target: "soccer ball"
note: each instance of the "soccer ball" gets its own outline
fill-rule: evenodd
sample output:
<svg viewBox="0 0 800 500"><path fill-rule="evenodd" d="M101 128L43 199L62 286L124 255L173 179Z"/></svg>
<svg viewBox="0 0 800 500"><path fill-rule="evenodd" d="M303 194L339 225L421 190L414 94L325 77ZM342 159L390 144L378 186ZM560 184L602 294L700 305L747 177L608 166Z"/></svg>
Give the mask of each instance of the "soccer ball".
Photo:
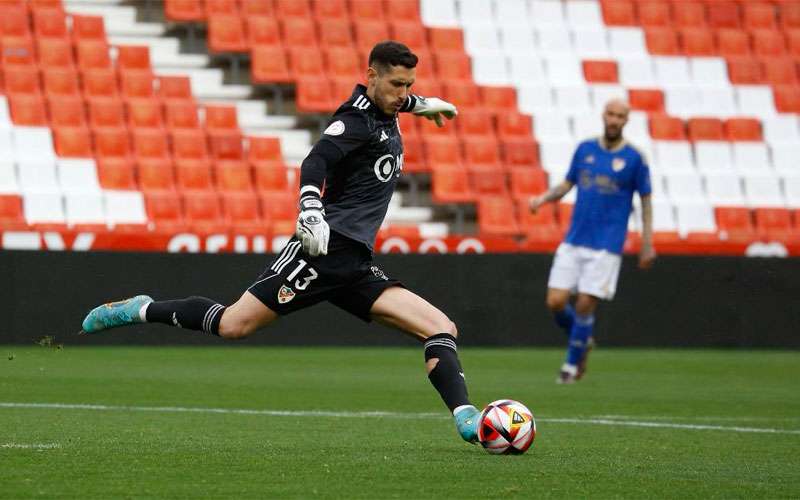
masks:
<svg viewBox="0 0 800 500"><path fill-rule="evenodd" d="M479 418L478 439L486 451L492 454L522 454L531 446L536 434L535 420L531 411L523 404L514 400L505 399L495 401L487 405L481 413Z"/></svg>

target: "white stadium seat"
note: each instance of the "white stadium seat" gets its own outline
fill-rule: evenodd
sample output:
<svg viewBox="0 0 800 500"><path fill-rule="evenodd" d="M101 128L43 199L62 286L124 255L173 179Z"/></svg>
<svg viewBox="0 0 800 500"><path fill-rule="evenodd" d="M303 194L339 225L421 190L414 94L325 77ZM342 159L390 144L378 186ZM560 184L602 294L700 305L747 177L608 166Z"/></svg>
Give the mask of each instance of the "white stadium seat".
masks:
<svg viewBox="0 0 800 500"><path fill-rule="evenodd" d="M593 107L599 115L602 113L606 104L613 99L623 99L627 100L628 94L627 90L623 87L619 85L603 84L590 84L589 86L591 94Z"/></svg>
<svg viewBox="0 0 800 500"><path fill-rule="evenodd" d="M573 140L566 140L562 141L552 140L541 140L539 144L540 150L541 162L544 169L552 173L557 173L562 177L568 170L576 145Z"/></svg>
<svg viewBox="0 0 800 500"><path fill-rule="evenodd" d="M744 188L748 205L752 207L783 207L786 205L780 185L780 179L772 173L753 173L747 172L743 178Z"/></svg>
<svg viewBox="0 0 800 500"><path fill-rule="evenodd" d="M459 0L459 16L463 24L477 23L490 21L494 19L494 15L492 7L492 3L484 0Z"/></svg>
<svg viewBox="0 0 800 500"><path fill-rule="evenodd" d="M17 171L20 189L25 193L31 192L48 191L46 192L60 191L55 164L46 160L38 161L32 160L28 160L23 162L19 162Z"/></svg>
<svg viewBox="0 0 800 500"><path fill-rule="evenodd" d="M676 205L676 210L678 229L679 233L684 234L691 232L712 232L716 230L716 226L713 207L707 203L697 202Z"/></svg>
<svg viewBox="0 0 800 500"><path fill-rule="evenodd" d="M536 113L533 119L535 135L538 140L545 141L570 141L575 140L571 131L568 117L559 113L549 112L547 113Z"/></svg>
<svg viewBox="0 0 800 500"><path fill-rule="evenodd" d="M635 144L640 144L646 142L651 144L651 137L649 131L648 118L646 112L636 111L631 111L629 114L628 122L624 129L624 135L628 138ZM651 160L653 160L651 153Z"/></svg>
<svg viewBox="0 0 800 500"><path fill-rule="evenodd" d="M508 58L508 64L510 72L510 79L513 84L518 87L529 85L547 84L547 77L543 62L537 56L529 55L515 55Z"/></svg>
<svg viewBox="0 0 800 500"><path fill-rule="evenodd" d="M684 57L678 57L660 56L652 58L654 63L654 71L658 82L663 86L671 86L675 85L679 86L692 84L688 59Z"/></svg>
<svg viewBox="0 0 800 500"><path fill-rule="evenodd" d="M733 173L733 161L730 143L726 141L696 141L694 145L695 161L698 168L702 171L706 171L718 169Z"/></svg>
<svg viewBox="0 0 800 500"><path fill-rule="evenodd" d="M734 206L744 204L744 199L742 191L740 178L736 175L731 173L716 172L706 173L705 180L706 190L709 201L714 205L723 206Z"/></svg>
<svg viewBox="0 0 800 500"><path fill-rule="evenodd" d="M494 0L494 8L495 18L498 23L503 23L508 20L528 21L528 9L525 0Z"/></svg>
<svg viewBox="0 0 800 500"><path fill-rule="evenodd" d="M765 85L736 85L736 95L739 113L743 115L758 116L770 116L776 113L772 91L770 87Z"/></svg>
<svg viewBox="0 0 800 500"><path fill-rule="evenodd" d="M776 144L771 146L771 154L773 167L777 170L783 170L800 173L800 143L793 143L791 144Z"/></svg>
<svg viewBox="0 0 800 500"><path fill-rule="evenodd" d="M57 162L57 168L60 186L65 193L100 192L100 187L97 175L96 165L94 160L59 159Z"/></svg>
<svg viewBox="0 0 800 500"><path fill-rule="evenodd" d="M141 192L135 191L104 191L107 222L111 227L117 224L143 224L147 222L147 215L145 209L143 196Z"/></svg>
<svg viewBox="0 0 800 500"><path fill-rule="evenodd" d="M706 197L702 183L702 178L692 171L683 171L678 173L667 173L664 177L666 184L669 199L676 203L696 202L699 201L706 202Z"/></svg>
<svg viewBox="0 0 800 500"><path fill-rule="evenodd" d="M422 20L426 26L446 27L451 27L455 28L460 26L456 11L455 2L452 0L421 0L420 12Z"/></svg>
<svg viewBox="0 0 800 500"><path fill-rule="evenodd" d="M700 86L722 86L729 85L729 81L726 64L724 59L715 57L693 57L689 59L690 71L694 84Z"/></svg>
<svg viewBox="0 0 800 500"><path fill-rule="evenodd" d="M593 106L591 101L588 87L584 85L576 86L555 86L553 90L554 91L555 103L560 112L567 114L574 114L581 113L592 114Z"/></svg>
<svg viewBox="0 0 800 500"><path fill-rule="evenodd" d="M739 114L739 111L736 103L734 91L732 87L728 85L721 85L723 86L703 87L699 88L700 97L702 105L698 108L698 112L694 115L699 115L716 116L722 118Z"/></svg>
<svg viewBox="0 0 800 500"><path fill-rule="evenodd" d="M795 174L791 175L786 175L782 178L783 182L784 192L787 207L797 209L795 208L800 208L800 174Z"/></svg>
<svg viewBox="0 0 800 500"><path fill-rule="evenodd" d="M65 217L67 225L84 224L105 224L106 220L102 192L83 192L69 193L65 194Z"/></svg>
<svg viewBox="0 0 800 500"><path fill-rule="evenodd" d="M529 18L532 24L539 26L564 27L566 23L565 13L562 2L555 2L551 0L530 0Z"/></svg>
<svg viewBox="0 0 800 500"><path fill-rule="evenodd" d="M673 205L668 201L663 199L655 199L652 201L653 219L653 230L666 232L677 231ZM638 197L634 198L634 202L638 205Z"/></svg>
<svg viewBox="0 0 800 500"><path fill-rule="evenodd" d="M567 21L571 27L575 28L580 27L587 28L602 28L604 24L598 2L591 0L572 0L565 3L565 11Z"/></svg>
<svg viewBox="0 0 800 500"><path fill-rule="evenodd" d="M655 162L662 171L666 172L670 170L679 169L693 168L694 164L693 157L690 145L687 141L654 141L654 151L656 159Z"/></svg>
<svg viewBox="0 0 800 500"><path fill-rule="evenodd" d="M554 111L554 104L552 90L548 85L525 85L527 86L517 87L517 95L518 107L520 111L527 114L546 113L550 113Z"/></svg>
<svg viewBox="0 0 800 500"><path fill-rule="evenodd" d="M32 127L14 126L12 133L15 151L15 157L19 160L55 160L52 135L50 129L45 127Z"/></svg>
<svg viewBox="0 0 800 500"><path fill-rule="evenodd" d="M548 80L553 85L577 85L586 84L581 63L577 58L568 58L556 56L546 56L544 59Z"/></svg>
<svg viewBox="0 0 800 500"><path fill-rule="evenodd" d="M506 58L502 52L482 52L472 56L472 72L475 83L482 85L509 85L511 81L509 75Z"/></svg>
<svg viewBox="0 0 800 500"><path fill-rule="evenodd" d="M25 219L29 224L40 223L65 223L65 218L63 202L61 193L57 191L37 191L23 194L23 206Z"/></svg>
<svg viewBox="0 0 800 500"><path fill-rule="evenodd" d="M0 96L0 124L12 124L9 111L7 99L5 96Z"/></svg>
<svg viewBox="0 0 800 500"><path fill-rule="evenodd" d="M742 170L754 170L771 169L771 165L769 157L769 153L766 144L762 142L733 142L733 157L735 168Z"/></svg>
<svg viewBox="0 0 800 500"><path fill-rule="evenodd" d="M601 116L593 113L591 114L582 113L572 116L572 127L574 136L578 140L583 140L592 137L600 137L603 133L603 124Z"/></svg>
<svg viewBox="0 0 800 500"><path fill-rule="evenodd" d="M600 29L576 29L572 32L574 49L577 55L583 59L607 59L611 56L608 44L607 31Z"/></svg>
<svg viewBox="0 0 800 500"><path fill-rule="evenodd" d="M697 87L685 85L679 86L664 87L665 107L666 111L668 115L685 118L696 115L703 107L701 93Z"/></svg>
<svg viewBox="0 0 800 500"><path fill-rule="evenodd" d="M502 50L498 30L496 26L487 22L482 24L472 24L463 26L463 30L465 50L471 55L476 55L485 52L495 53Z"/></svg>
<svg viewBox="0 0 800 500"><path fill-rule="evenodd" d="M563 29L551 28L536 28L536 34L537 44L539 51L546 54L557 53L565 53L573 54L573 49L572 42L568 31Z"/></svg>
<svg viewBox="0 0 800 500"><path fill-rule="evenodd" d="M628 87L637 87L656 86L656 81L651 59L648 57L631 57L618 60L619 82Z"/></svg>
<svg viewBox="0 0 800 500"><path fill-rule="evenodd" d="M6 159L0 159L0 194L14 194L19 193L19 186L17 180L16 170L13 161Z"/></svg>
<svg viewBox="0 0 800 500"><path fill-rule="evenodd" d="M6 124L0 124L0 151L2 151L5 159L13 160L14 155L13 153L15 148L14 143L12 137L12 129Z"/></svg>
<svg viewBox="0 0 800 500"><path fill-rule="evenodd" d="M536 41L533 29L526 24L505 24L500 27L500 35L502 48L508 55L519 54L524 54L532 52L536 46Z"/></svg>
<svg viewBox="0 0 800 500"><path fill-rule="evenodd" d="M643 57L647 56L647 51L643 31L639 28L622 28L617 27L608 29L609 35L609 47L612 54L617 58L636 57Z"/></svg>
<svg viewBox="0 0 800 500"><path fill-rule="evenodd" d="M762 126L765 141L771 144L780 143L795 143L800 142L800 126L797 115L793 114L779 114L781 115L762 117Z"/></svg>

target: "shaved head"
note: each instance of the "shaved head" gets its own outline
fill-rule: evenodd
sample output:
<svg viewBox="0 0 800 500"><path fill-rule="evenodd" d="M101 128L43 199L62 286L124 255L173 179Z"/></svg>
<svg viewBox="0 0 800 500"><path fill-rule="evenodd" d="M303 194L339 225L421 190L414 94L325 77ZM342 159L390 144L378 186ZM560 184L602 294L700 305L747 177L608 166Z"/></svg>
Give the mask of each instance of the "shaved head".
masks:
<svg viewBox="0 0 800 500"><path fill-rule="evenodd" d="M604 130L604 138L607 146L614 146L622 140L622 131L627 122L630 109L629 105L625 100L616 98L608 101L605 106L603 114Z"/></svg>

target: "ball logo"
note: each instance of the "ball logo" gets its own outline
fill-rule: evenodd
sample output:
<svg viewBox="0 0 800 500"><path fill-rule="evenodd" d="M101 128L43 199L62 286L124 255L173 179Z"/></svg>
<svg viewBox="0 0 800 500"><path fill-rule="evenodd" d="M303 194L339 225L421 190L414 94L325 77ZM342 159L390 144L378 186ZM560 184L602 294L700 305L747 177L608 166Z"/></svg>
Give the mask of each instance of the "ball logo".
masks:
<svg viewBox="0 0 800 500"><path fill-rule="evenodd" d="M344 133L345 129L345 125L341 120L337 120L329 125L325 130L323 134L333 136L338 136Z"/></svg>
<svg viewBox="0 0 800 500"><path fill-rule="evenodd" d="M403 158L400 154L396 162L394 155L386 154L377 159L374 165L374 172L379 181L384 182L388 182L393 178L391 177L399 176L399 171L402 170Z"/></svg>

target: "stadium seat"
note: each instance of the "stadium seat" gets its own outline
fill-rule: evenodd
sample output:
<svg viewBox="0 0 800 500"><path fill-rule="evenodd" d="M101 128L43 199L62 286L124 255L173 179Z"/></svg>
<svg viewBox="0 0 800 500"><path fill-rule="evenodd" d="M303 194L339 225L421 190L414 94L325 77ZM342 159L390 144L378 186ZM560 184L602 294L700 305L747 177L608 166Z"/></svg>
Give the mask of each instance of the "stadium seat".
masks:
<svg viewBox="0 0 800 500"><path fill-rule="evenodd" d="M80 89L78 85L78 75L76 71L72 69L50 68L43 71L43 76L44 88L46 96L50 98L65 97L80 97Z"/></svg>
<svg viewBox="0 0 800 500"><path fill-rule="evenodd" d="M750 86L746 85L740 85L735 87L739 113L748 116L757 116L770 115L775 113L776 107L771 87L755 85Z"/></svg>
<svg viewBox="0 0 800 500"><path fill-rule="evenodd" d="M741 20L739 6L738 2L720 0L707 3L707 9L708 23L711 28L741 28Z"/></svg>
<svg viewBox="0 0 800 500"><path fill-rule="evenodd" d="M284 19L289 18L307 18L311 16L312 12L308 0L274 0L277 16Z"/></svg>
<svg viewBox="0 0 800 500"><path fill-rule="evenodd" d="M215 168L215 176L218 190L222 192L253 192L253 179L251 175L251 168L247 163L234 161L224 161L218 163Z"/></svg>
<svg viewBox="0 0 800 500"><path fill-rule="evenodd" d="M592 83L617 83L619 80L617 69L617 64L613 61L597 61L583 60L583 71L586 81Z"/></svg>
<svg viewBox="0 0 800 500"><path fill-rule="evenodd" d="M98 159L97 164L97 173L100 185L103 189L110 190L137 190L138 188L135 178L135 171L131 162L125 161L103 160Z"/></svg>
<svg viewBox="0 0 800 500"><path fill-rule="evenodd" d="M725 121L725 134L728 141L762 141L761 124L759 120L751 118L733 118Z"/></svg>
<svg viewBox="0 0 800 500"><path fill-rule="evenodd" d="M39 70L35 67L4 67L4 74L5 92L10 96L22 95L31 96L38 96L42 93Z"/></svg>
<svg viewBox="0 0 800 500"><path fill-rule="evenodd" d="M672 25L670 6L669 3L661 1L641 1L636 3L636 7L638 15L639 23L644 27L663 27Z"/></svg>
<svg viewBox="0 0 800 500"><path fill-rule="evenodd" d="M311 113L324 113L334 111L340 101L336 99L332 96L328 79L324 78L301 78L297 83L296 100L297 111Z"/></svg>
<svg viewBox="0 0 800 500"><path fill-rule="evenodd" d="M164 0L164 8L166 20L182 22L204 21L206 18L206 13L202 3L196 0Z"/></svg>
<svg viewBox="0 0 800 500"><path fill-rule="evenodd" d="M601 6L603 19L606 25L613 26L635 26L637 22L636 10L632 1L624 0L601 0Z"/></svg>
<svg viewBox="0 0 800 500"><path fill-rule="evenodd" d="M350 20L350 10L347 4L347 0L329 0L327 1L313 1L312 4L313 16L317 19L338 19L348 21Z"/></svg>
<svg viewBox="0 0 800 500"><path fill-rule="evenodd" d="M387 11L386 13L388 18L397 22L399 21L421 23L419 4L418 0L385 0Z"/></svg>
<svg viewBox="0 0 800 500"><path fill-rule="evenodd" d="M479 86L481 101L484 110L497 114L497 116L507 113L517 111L517 94L515 88L506 86Z"/></svg>
<svg viewBox="0 0 800 500"><path fill-rule="evenodd" d="M530 138L533 132L532 118L528 115L512 112L510 113L498 113L496 117L497 134L500 140L518 137L521 138Z"/></svg>
<svg viewBox="0 0 800 500"><path fill-rule="evenodd" d="M425 159L425 152L422 140L419 136L414 136L410 137L405 135L403 139L404 145L404 162L403 169L405 173L410 174L424 172L429 172L430 170Z"/></svg>
<svg viewBox="0 0 800 500"><path fill-rule="evenodd" d="M47 161L36 158L28 158L17 162L18 168L18 181L19 187L23 193L47 191L60 191L55 164L52 160Z"/></svg>
<svg viewBox="0 0 800 500"><path fill-rule="evenodd" d="M501 169L500 155L498 143L493 139L471 138L462 142L464 154L464 158L467 168L484 167L496 170Z"/></svg>
<svg viewBox="0 0 800 500"><path fill-rule="evenodd" d="M81 70L84 71L91 69L107 69L111 68L111 60L108 46L104 40L83 40L76 43L77 62Z"/></svg>
<svg viewBox="0 0 800 500"><path fill-rule="evenodd" d="M392 39L399 41L405 44L415 53L420 50L428 51L427 34L424 27L418 22L392 22L389 27Z"/></svg>
<svg viewBox="0 0 800 500"><path fill-rule="evenodd" d="M715 207L716 222L717 226L720 230L725 232L727 236L738 236L751 237L755 235L755 230L750 209L742 207Z"/></svg>
<svg viewBox="0 0 800 500"><path fill-rule="evenodd" d="M59 98L49 99L48 104L51 125L55 128L60 127L85 127L87 124L84 104L81 98L67 97L65 98Z"/></svg>
<svg viewBox="0 0 800 500"><path fill-rule="evenodd" d="M334 47L350 48L354 48L355 44L350 22L343 19L320 19L318 22L318 30L320 38L319 42L320 46L330 49Z"/></svg>
<svg viewBox="0 0 800 500"><path fill-rule="evenodd" d="M702 183L702 178L692 170L680 170L673 172L667 171L664 177L670 201L677 204L691 202L705 201L706 198Z"/></svg>
<svg viewBox="0 0 800 500"><path fill-rule="evenodd" d="M664 96L662 91L650 89L630 89L628 93L628 99L631 109L654 113L664 113Z"/></svg>
<svg viewBox="0 0 800 500"><path fill-rule="evenodd" d="M212 175L210 165L207 160L193 156L189 157L190 153L185 151L180 153L187 156L180 157L176 154L175 164L176 180L176 186L183 191L205 191L213 189Z"/></svg>
<svg viewBox="0 0 800 500"><path fill-rule="evenodd" d="M10 37L6 37L2 39L2 64L7 67L16 66L23 66L32 68L36 66L36 53L34 44L32 38Z"/></svg>
<svg viewBox="0 0 800 500"><path fill-rule="evenodd" d="M26 225L24 217L22 202L22 198L15 194L0 194L0 228L9 229L21 229Z"/></svg>
<svg viewBox="0 0 800 500"><path fill-rule="evenodd" d="M444 98L455 105L461 110L475 109L480 108L480 91L478 85L463 83L447 83L443 86Z"/></svg>
<svg viewBox="0 0 800 500"><path fill-rule="evenodd" d="M226 192L221 195L222 207L222 211L225 222L232 227L234 231L244 231L250 233L265 233L269 231L269 225L262 219L257 196L251 193L242 193Z"/></svg>
<svg viewBox="0 0 800 500"><path fill-rule="evenodd" d="M437 164L432 172L431 184L432 188L432 198L435 203L443 204L446 203L469 203L475 201L475 196L471 189L468 175L466 170L459 166L449 166Z"/></svg>
<svg viewBox="0 0 800 500"><path fill-rule="evenodd" d="M255 16L275 16L275 8L273 2L270 0L240 0L240 11L244 18Z"/></svg>
<svg viewBox="0 0 800 500"><path fill-rule="evenodd" d="M478 137L489 138L493 139L495 135L494 131L494 127L491 114L484 112L475 111L477 112L460 115L455 123L460 136L464 138Z"/></svg>
<svg viewBox="0 0 800 500"><path fill-rule="evenodd" d="M798 160L800 157L800 145L793 143L771 144L771 156L774 168L777 170L792 172L796 172L800 166L800 162Z"/></svg>
<svg viewBox="0 0 800 500"><path fill-rule="evenodd" d="M290 74L288 64L284 50L280 47L266 46L257 46L252 48L251 55L251 75L254 83L287 83L292 80Z"/></svg>
<svg viewBox="0 0 800 500"><path fill-rule="evenodd" d="M205 0L206 16L210 22L214 16L227 15L239 15L239 7L236 0Z"/></svg>
<svg viewBox="0 0 800 500"><path fill-rule="evenodd" d="M743 3L743 14L744 28L749 30L758 29L773 29L777 27L775 7L769 3L753 2Z"/></svg>
<svg viewBox="0 0 800 500"><path fill-rule="evenodd" d="M349 11L355 24L362 22L377 21L385 21L384 15L385 7L383 2L375 2L371 0L348 0L349 6Z"/></svg>
<svg viewBox="0 0 800 500"><path fill-rule="evenodd" d="M61 127L53 130L56 151L59 156L64 157L93 157L91 136L88 129L84 127Z"/></svg>
<svg viewBox="0 0 800 500"><path fill-rule="evenodd" d="M683 54L687 56L712 56L716 54L713 36L713 32L703 29L690 28L681 30L680 35L681 45Z"/></svg>
<svg viewBox="0 0 800 500"><path fill-rule="evenodd" d="M93 69L82 71L82 77L84 97L88 99L97 98L116 98L119 93L116 74L112 69Z"/></svg>
<svg viewBox="0 0 800 500"><path fill-rule="evenodd" d="M149 48L148 46L124 45L118 45L117 49L116 66L118 70L122 72L134 70L145 71L151 71L151 66Z"/></svg>
<svg viewBox="0 0 800 500"><path fill-rule="evenodd" d="M575 1L572 2L568 2L564 5L565 9L565 17L569 24L574 27L594 27L603 25L601 10L597 2Z"/></svg>
<svg viewBox="0 0 800 500"><path fill-rule="evenodd" d="M186 76L158 76L158 96L167 104L174 101L193 101L191 86L191 80Z"/></svg>
<svg viewBox="0 0 800 500"><path fill-rule="evenodd" d="M211 157L216 161L240 161L244 159L243 142L242 137L238 130L221 133L217 133L209 136L209 140Z"/></svg>
<svg viewBox="0 0 800 500"><path fill-rule="evenodd" d="M694 169L694 162L691 148L689 143L684 140L656 140L654 143L656 164L663 168L669 169L678 168L685 169L690 168Z"/></svg>
<svg viewBox="0 0 800 500"><path fill-rule="evenodd" d="M444 52L464 53L465 49L464 44L463 34L460 29L452 28L437 28L428 28L428 36L430 49L435 54L440 54Z"/></svg>
<svg viewBox="0 0 800 500"><path fill-rule="evenodd" d="M282 19L281 26L282 37L284 45L288 48L316 48L318 44L314 21L310 18L304 18L299 17L295 18L288 18Z"/></svg>
<svg viewBox="0 0 800 500"><path fill-rule="evenodd" d="M295 79L308 78L321 78L325 77L325 72L322 53L317 48L293 48L289 50L289 56L290 66L292 74Z"/></svg>
<svg viewBox="0 0 800 500"><path fill-rule="evenodd" d="M671 117L664 115L652 115L649 121L649 128L652 139L657 140L666 140L673 141L686 139L685 129L683 121L677 118Z"/></svg>
<svg viewBox="0 0 800 500"><path fill-rule="evenodd" d="M791 58L787 57L778 57L776 58L765 58L761 60L763 69L764 82L773 85L792 85L797 86L800 82L798 75L798 69Z"/></svg>
<svg viewBox="0 0 800 500"><path fill-rule="evenodd" d="M164 129L164 123L161 102L155 99L131 99L126 102L129 127L133 129L142 128L147 128L159 130Z"/></svg>
<svg viewBox="0 0 800 500"><path fill-rule="evenodd" d="M619 74L619 82L627 87L642 87L649 88L656 87L658 84L655 79L654 66L650 57L633 57L621 59L618 64Z"/></svg>
<svg viewBox="0 0 800 500"><path fill-rule="evenodd" d="M43 38L37 40L37 52L39 64L43 69L52 67L65 68L72 68L74 64L72 45L69 39L56 38L54 39Z"/></svg>
<svg viewBox="0 0 800 500"><path fill-rule="evenodd" d="M26 223L31 225L40 224L54 225L65 224L66 220L64 212L63 199L61 193L54 191L38 191L23 194L23 212L25 217Z"/></svg>
<svg viewBox="0 0 800 500"><path fill-rule="evenodd" d="M717 140L696 140L694 143L694 148L696 163L698 168L705 171L714 170L720 170L730 172L730 168L733 164L732 150L729 142Z"/></svg>
<svg viewBox="0 0 800 500"><path fill-rule="evenodd" d="M771 30L755 30L751 32L753 48L754 53L762 57L772 57L781 56L786 53L786 48L785 39L782 33Z"/></svg>
<svg viewBox="0 0 800 500"><path fill-rule="evenodd" d="M173 166L170 160L158 160L156 161L149 161L139 162L137 168L137 176L139 183L140 189L147 194L155 192L168 192L171 196L175 196L175 178Z"/></svg>
<svg viewBox="0 0 800 500"><path fill-rule="evenodd" d="M196 104L192 101L176 101L166 103L165 108L166 124L169 129L200 129L200 123Z"/></svg>
<svg viewBox="0 0 800 500"><path fill-rule="evenodd" d="M537 168L521 167L511 167L510 172L511 195L518 199L526 201L532 196L545 192L548 187L547 174L542 170Z"/></svg>
<svg viewBox="0 0 800 500"><path fill-rule="evenodd" d="M167 229L177 231L185 229L186 225L184 219L181 201L174 193L168 192L151 191L144 194L145 205L149 221L157 229Z"/></svg>
<svg viewBox="0 0 800 500"><path fill-rule="evenodd" d="M100 186L98 181L96 165L94 159L71 159L59 158L57 162L57 168L59 184L63 193L94 192L99 192Z"/></svg>
<svg viewBox="0 0 800 500"><path fill-rule="evenodd" d="M669 56L676 56L682 53L677 32L670 28L648 28L645 32L645 39L648 50L652 55Z"/></svg>
<svg viewBox="0 0 800 500"><path fill-rule="evenodd" d="M154 75L148 71L141 71L135 70L133 71L125 71L120 73L120 88L122 97L126 99L137 98L151 98L155 97L154 82Z"/></svg>
<svg viewBox="0 0 800 500"><path fill-rule="evenodd" d="M208 22L208 30L207 35L209 52L214 53L245 52L249 49L249 45L241 17L237 14L217 14L209 17Z"/></svg>
<svg viewBox="0 0 800 500"><path fill-rule="evenodd" d="M763 82L763 76L762 63L758 58L752 57L736 57L727 59L727 67L731 83L738 84L759 84Z"/></svg>
<svg viewBox="0 0 800 500"><path fill-rule="evenodd" d="M778 208L755 208L754 213L755 223L756 229L760 235L767 237L774 235L781 237L781 233L787 233L793 230L791 219L791 213L788 209Z"/></svg>
<svg viewBox="0 0 800 500"><path fill-rule="evenodd" d="M275 137L260 137L252 136L246 138L247 146L247 159L252 166L257 168L261 166L284 166L281 148L281 143L279 139Z"/></svg>
<svg viewBox="0 0 800 500"><path fill-rule="evenodd" d="M364 77L364 68L362 68L362 63L357 52L350 48L333 47L335 48L330 48L325 51L325 67L330 78L338 78L346 80L358 81Z"/></svg>
<svg viewBox="0 0 800 500"><path fill-rule="evenodd" d="M271 46L280 48L282 45L282 37L278 20L273 17L261 15L253 15L245 17L247 44L252 48L259 46Z"/></svg>
<svg viewBox="0 0 800 500"><path fill-rule="evenodd" d="M97 98L88 100L89 122L93 129L108 127L116 128L125 126L123 104L121 100L110 98Z"/></svg>
<svg viewBox="0 0 800 500"><path fill-rule="evenodd" d="M515 206L512 200L503 196L482 196L478 202L478 229L480 234L488 236L516 236L522 233L514 215L515 213Z"/></svg>
<svg viewBox="0 0 800 500"><path fill-rule="evenodd" d="M382 21L363 21L353 24L356 44L356 47L363 51L368 53L377 42L389 39L389 32L386 23Z"/></svg>
<svg viewBox="0 0 800 500"><path fill-rule="evenodd" d="M200 130L181 129L172 131L171 135L173 156L176 162L176 166L180 162L193 164L198 161L207 162L209 159L209 153L205 134Z"/></svg>
<svg viewBox="0 0 800 500"><path fill-rule="evenodd" d="M254 167L255 183L255 188L260 192L267 192L271 191L280 192L288 192L289 186L286 168L281 164L260 164Z"/></svg>
<svg viewBox="0 0 800 500"><path fill-rule="evenodd" d="M720 29L715 33L716 40L716 44L719 55L723 57L737 57L750 55L751 51L750 42L750 38L747 32L736 29Z"/></svg>
<svg viewBox="0 0 800 500"><path fill-rule="evenodd" d="M6 2L2 10L0 18L0 36L6 39L15 38L30 38L31 36L29 25L28 13L25 7L20 5L7 5L12 2Z"/></svg>
<svg viewBox="0 0 800 500"><path fill-rule="evenodd" d="M781 85L773 87L774 99L774 108L781 113L800 113L800 92L798 92L798 87L793 85Z"/></svg>
<svg viewBox="0 0 800 500"><path fill-rule="evenodd" d="M294 193L280 192L269 192L267 193L259 193L259 197L262 215L266 222L270 222L273 228L273 232L280 232L281 228L289 234L293 235L297 217L298 194Z"/></svg>
<svg viewBox="0 0 800 500"><path fill-rule="evenodd" d="M515 166L526 167L540 167L540 163L538 146L531 136L526 138L501 139L501 150L504 163L511 167Z"/></svg>
<svg viewBox="0 0 800 500"><path fill-rule="evenodd" d="M754 169L769 169L771 166L768 149L765 143L759 141L746 141L733 143L733 159L734 165L739 171Z"/></svg>
<svg viewBox="0 0 800 500"><path fill-rule="evenodd" d="M745 172L742 178L744 186L744 191L748 205L752 207L785 207L785 202L780 185L780 179L771 172L762 168L760 171Z"/></svg>
<svg viewBox="0 0 800 500"><path fill-rule="evenodd" d="M739 177L728 172L712 172L705 175L705 183L708 200L716 206L740 206L745 204Z"/></svg>
<svg viewBox="0 0 800 500"><path fill-rule="evenodd" d="M132 133L135 153L139 160L170 160L170 155L167 143L167 137L162 133L156 131L145 129L135 130Z"/></svg>
<svg viewBox="0 0 800 500"><path fill-rule="evenodd" d="M479 198L485 196L508 196L508 183L507 174L499 168L481 165L468 165L468 173L472 190Z"/></svg>
<svg viewBox="0 0 800 500"><path fill-rule="evenodd" d="M439 78L448 81L472 81L472 70L470 57L463 53L441 52L434 52L434 57L436 72Z"/></svg>
<svg viewBox="0 0 800 500"><path fill-rule="evenodd" d="M234 131L238 129L237 110L235 106L223 105L205 105L205 127L208 133L212 134L218 132Z"/></svg>
<svg viewBox="0 0 800 500"><path fill-rule="evenodd" d="M69 42L69 31L67 28L65 12L61 9L57 8L40 8L32 10L34 31L36 38L40 40L47 39L65 39Z"/></svg>
<svg viewBox="0 0 800 500"><path fill-rule="evenodd" d="M792 57L797 58L800 54L800 28L797 28L786 31L785 34L786 36L787 50Z"/></svg>
<svg viewBox="0 0 800 500"><path fill-rule="evenodd" d="M699 203L681 204L676 206L676 216L678 229L681 234L685 235L691 232L716 232L716 225L712 206L705 203Z"/></svg>
<svg viewBox="0 0 800 500"><path fill-rule="evenodd" d="M688 120L687 126L689 139L693 141L705 140L712 141L718 141L723 140L724 136L723 129L723 125L721 120L714 118L692 118Z"/></svg>
<svg viewBox="0 0 800 500"><path fill-rule="evenodd" d="M460 151L458 139L454 137L440 136L424 136L424 143L427 163L438 166L460 166L462 163L462 157Z"/></svg>

